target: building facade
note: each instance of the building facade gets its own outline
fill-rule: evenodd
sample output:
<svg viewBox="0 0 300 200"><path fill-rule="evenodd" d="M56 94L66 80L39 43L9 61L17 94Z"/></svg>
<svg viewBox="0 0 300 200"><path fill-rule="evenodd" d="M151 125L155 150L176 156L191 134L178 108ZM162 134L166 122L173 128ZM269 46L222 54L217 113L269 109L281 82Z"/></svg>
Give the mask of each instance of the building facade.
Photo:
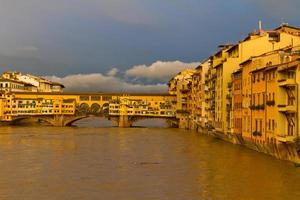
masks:
<svg viewBox="0 0 300 200"><path fill-rule="evenodd" d="M222 45L218 51L207 60L207 67L203 80L199 79L198 71L202 70L198 67L196 68L194 74L188 83L192 86L186 91L189 98L188 114L191 119L187 123L202 121L197 118L203 110L205 111L201 116L205 116L206 120L205 126L207 131L218 137L237 143L245 145L253 149L273 155L279 158L294 160L300 158L300 136L299 129L300 117L298 113L299 103L299 89L298 85L300 80L299 72L300 40L300 29L284 24L273 30L267 31L261 30L251 33L243 40L235 44ZM178 91L174 91L176 95L183 95ZM193 124L187 128L196 129ZM203 81L204 85L200 85L199 81Z"/></svg>
<svg viewBox="0 0 300 200"><path fill-rule="evenodd" d="M63 92L64 86L62 84L50 81L40 77L29 74L23 74L20 72L4 72L0 78L0 89L1 91L10 92Z"/></svg>

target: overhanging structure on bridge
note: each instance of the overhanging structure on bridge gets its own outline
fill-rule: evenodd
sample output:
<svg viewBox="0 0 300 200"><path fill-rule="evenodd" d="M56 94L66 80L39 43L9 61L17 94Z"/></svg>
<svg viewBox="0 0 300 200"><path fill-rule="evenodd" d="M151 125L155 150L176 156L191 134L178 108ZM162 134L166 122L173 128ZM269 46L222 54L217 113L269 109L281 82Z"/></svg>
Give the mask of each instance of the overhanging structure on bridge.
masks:
<svg viewBox="0 0 300 200"><path fill-rule="evenodd" d="M16 92L12 93L2 93L0 99L0 121L3 123L13 124L23 120L24 119L31 119L46 122L54 126L67 126L80 119L85 118L91 115L103 115L114 122L117 125L121 127L129 127L137 120L148 118L164 118L169 120L173 120L172 125L176 124L175 121L175 113L176 97L172 95L160 94L129 94L107 93L45 93L23 92Z"/></svg>

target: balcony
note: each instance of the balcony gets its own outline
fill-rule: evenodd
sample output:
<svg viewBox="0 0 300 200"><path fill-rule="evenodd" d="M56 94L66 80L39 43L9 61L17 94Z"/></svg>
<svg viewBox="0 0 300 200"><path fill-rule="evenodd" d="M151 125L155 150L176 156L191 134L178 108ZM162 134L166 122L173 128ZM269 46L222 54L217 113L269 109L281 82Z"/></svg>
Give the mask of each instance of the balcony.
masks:
<svg viewBox="0 0 300 200"><path fill-rule="evenodd" d="M214 58L213 61L213 67L215 67L221 64L225 61L225 59L221 57L222 58Z"/></svg>
<svg viewBox="0 0 300 200"><path fill-rule="evenodd" d="M180 90L181 92L181 93L185 94L190 92L190 89L188 88L184 88Z"/></svg>
<svg viewBox="0 0 300 200"><path fill-rule="evenodd" d="M176 110L177 115L178 114L188 115L191 113L185 109L179 109L181 110Z"/></svg>
<svg viewBox="0 0 300 200"><path fill-rule="evenodd" d="M274 100L272 101L267 101L266 104L268 106L274 106L275 105L275 101Z"/></svg>
<svg viewBox="0 0 300 200"><path fill-rule="evenodd" d="M294 105L278 105L278 110L279 112L290 113L295 113L296 111L296 106Z"/></svg>
<svg viewBox="0 0 300 200"><path fill-rule="evenodd" d="M283 135L277 135L276 138L278 141L286 143L290 143L294 142L295 138L295 136Z"/></svg>
<svg viewBox="0 0 300 200"><path fill-rule="evenodd" d="M282 79L278 80L278 85L281 87L293 86L297 84L296 83L294 79Z"/></svg>
<svg viewBox="0 0 300 200"><path fill-rule="evenodd" d="M185 97L181 99L181 103L184 104L188 103L187 102L187 98Z"/></svg>

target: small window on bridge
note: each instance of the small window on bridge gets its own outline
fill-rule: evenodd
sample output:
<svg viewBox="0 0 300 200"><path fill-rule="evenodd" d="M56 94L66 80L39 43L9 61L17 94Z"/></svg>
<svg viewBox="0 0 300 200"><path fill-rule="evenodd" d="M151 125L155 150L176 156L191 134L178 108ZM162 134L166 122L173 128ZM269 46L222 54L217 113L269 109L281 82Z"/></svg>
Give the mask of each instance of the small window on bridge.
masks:
<svg viewBox="0 0 300 200"><path fill-rule="evenodd" d="M100 101L101 100L101 96L91 96L91 100L94 101Z"/></svg>
<svg viewBox="0 0 300 200"><path fill-rule="evenodd" d="M103 96L103 101L108 101L112 100L112 96Z"/></svg>
<svg viewBox="0 0 300 200"><path fill-rule="evenodd" d="M80 101L89 101L89 96L80 96Z"/></svg>
<svg viewBox="0 0 300 200"><path fill-rule="evenodd" d="M64 98L63 103L72 103L76 100L72 99L65 99Z"/></svg>

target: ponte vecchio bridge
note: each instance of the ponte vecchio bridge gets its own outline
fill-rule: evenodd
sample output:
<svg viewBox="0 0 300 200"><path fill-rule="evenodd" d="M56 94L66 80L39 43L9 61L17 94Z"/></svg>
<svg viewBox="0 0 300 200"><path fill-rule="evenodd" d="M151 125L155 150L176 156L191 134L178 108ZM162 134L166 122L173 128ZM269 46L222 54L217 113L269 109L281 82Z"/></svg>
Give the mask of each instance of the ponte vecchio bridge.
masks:
<svg viewBox="0 0 300 200"><path fill-rule="evenodd" d="M5 124L17 124L25 120L29 120L49 124L53 126L71 126L75 121L92 116L103 116L112 121L116 126L123 127L131 127L135 121L151 118L159 118L166 119L170 126L177 126L176 113L176 96L163 94L132 94L100 93L45 93L23 92L15 92L13 93L2 93L0 99L0 123Z"/></svg>

